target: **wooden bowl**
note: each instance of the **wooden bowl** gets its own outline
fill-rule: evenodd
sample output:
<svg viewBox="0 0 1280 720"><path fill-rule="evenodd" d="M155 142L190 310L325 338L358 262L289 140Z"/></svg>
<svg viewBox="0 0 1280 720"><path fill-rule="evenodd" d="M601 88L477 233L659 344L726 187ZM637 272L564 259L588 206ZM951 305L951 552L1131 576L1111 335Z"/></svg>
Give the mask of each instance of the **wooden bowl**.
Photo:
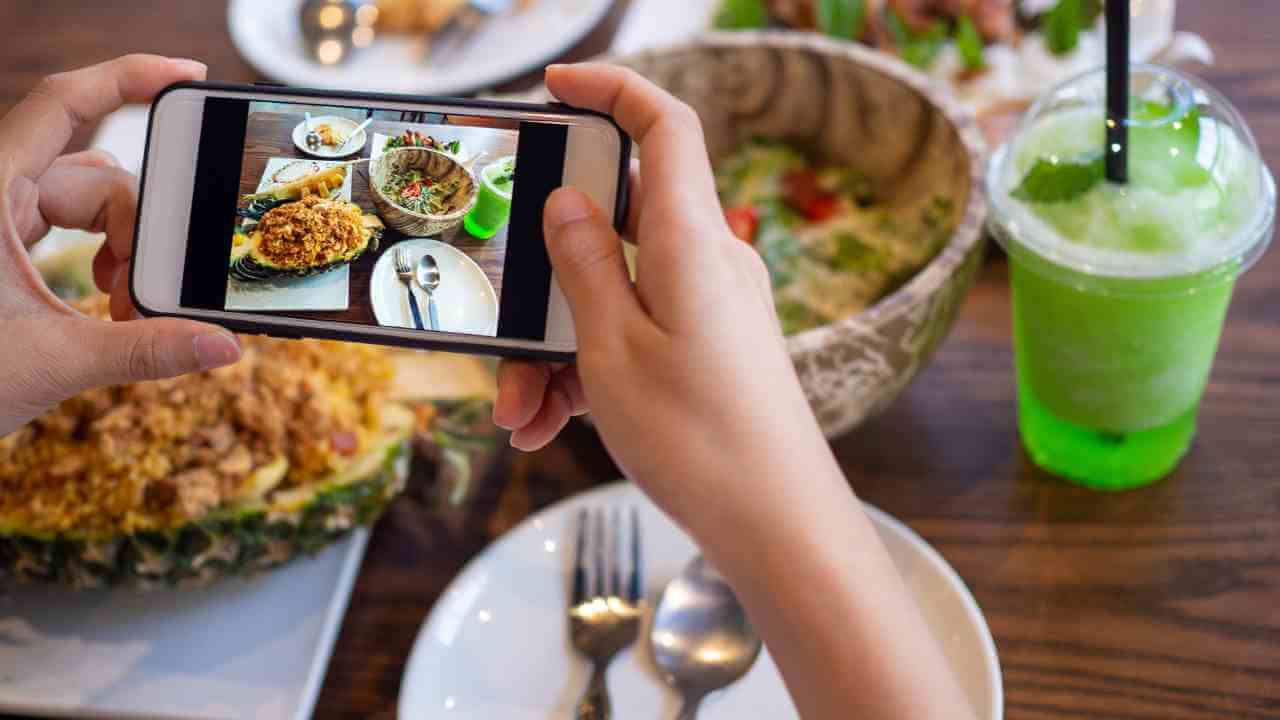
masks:
<svg viewBox="0 0 1280 720"><path fill-rule="evenodd" d="M824 160L855 167L874 182L887 206L940 193L953 199L955 231L938 254L901 287L858 314L787 337L787 347L814 412L828 437L842 434L888 406L917 374L949 331L980 264L984 247L983 225L986 213L984 145L973 116L945 89L902 62L856 44L831 40L812 33L762 32L710 33L690 42L605 60L633 68L694 107L701 119L711 158L716 161L753 138L784 140Z"/></svg>
<svg viewBox="0 0 1280 720"><path fill-rule="evenodd" d="M409 236L432 236L439 235L461 223L464 217L475 205L478 192L476 179L469 169L447 154L427 148L407 147L388 150L370 164L370 184L373 191L373 200L379 215L387 225ZM450 181L461 177L460 189L450 198L449 212L441 214L416 213L398 205L381 191L389 171L417 169L436 182Z"/></svg>

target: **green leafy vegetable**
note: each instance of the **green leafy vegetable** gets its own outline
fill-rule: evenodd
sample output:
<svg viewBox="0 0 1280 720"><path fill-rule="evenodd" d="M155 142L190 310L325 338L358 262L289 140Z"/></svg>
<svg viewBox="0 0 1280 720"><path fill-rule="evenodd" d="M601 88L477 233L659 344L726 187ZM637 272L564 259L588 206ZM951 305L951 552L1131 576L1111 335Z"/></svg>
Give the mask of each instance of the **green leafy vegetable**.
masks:
<svg viewBox="0 0 1280 720"><path fill-rule="evenodd" d="M936 58L947 39L947 26L943 21L937 20L923 33L915 34L897 12L891 8L886 11L886 24L901 58L905 61L919 68L927 68Z"/></svg>
<svg viewBox="0 0 1280 720"><path fill-rule="evenodd" d="M766 27L769 17L764 0L722 0L713 22L714 26L719 29L731 30L756 29Z"/></svg>
<svg viewBox="0 0 1280 720"><path fill-rule="evenodd" d="M1084 0L1061 0L1043 17L1043 33L1046 44L1053 53L1060 55L1070 52L1078 45L1079 35L1086 23Z"/></svg>
<svg viewBox="0 0 1280 720"><path fill-rule="evenodd" d="M965 67L969 69L982 69L985 65L982 51L984 46L983 41L972 21L968 16L964 16L959 19L956 27L955 44Z"/></svg>
<svg viewBox="0 0 1280 720"><path fill-rule="evenodd" d="M854 40L862 36L865 27L866 15L866 0L818 0L816 9L818 27L827 35L848 40Z"/></svg>
<svg viewBox="0 0 1280 720"><path fill-rule="evenodd" d="M1037 159L1019 185L1011 194L1019 200L1032 203L1052 203L1069 201L1083 194L1103 180L1105 172L1102 152L1085 154L1071 161L1061 160L1055 163L1047 159Z"/></svg>
<svg viewBox="0 0 1280 720"><path fill-rule="evenodd" d="M834 236L835 250L830 259L831 266L837 270L859 271L863 272L884 270L887 264L887 258L882 252L864 242L851 232L843 232Z"/></svg>

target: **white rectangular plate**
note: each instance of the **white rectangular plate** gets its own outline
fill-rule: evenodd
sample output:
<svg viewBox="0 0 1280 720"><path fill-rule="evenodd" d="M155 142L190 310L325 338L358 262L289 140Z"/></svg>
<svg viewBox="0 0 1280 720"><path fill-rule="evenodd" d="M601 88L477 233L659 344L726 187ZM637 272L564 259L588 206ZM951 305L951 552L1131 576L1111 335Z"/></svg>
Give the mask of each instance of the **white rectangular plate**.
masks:
<svg viewBox="0 0 1280 720"><path fill-rule="evenodd" d="M120 590L73 592L58 588L26 586L0 597L0 712L62 717L226 718L305 719L310 717L368 540L368 530L358 527L351 535L313 556L300 558L275 570L245 579L229 578L198 589Z"/></svg>
<svg viewBox="0 0 1280 720"><path fill-rule="evenodd" d="M349 309L349 266L344 266L312 277L245 283L228 278L225 309L241 311L341 311ZM276 157L269 160L256 190L260 192L270 185L269 179L278 169L297 159ZM339 196L350 202L353 171L348 171ZM314 162L323 168L342 163L341 161L303 160L303 162Z"/></svg>

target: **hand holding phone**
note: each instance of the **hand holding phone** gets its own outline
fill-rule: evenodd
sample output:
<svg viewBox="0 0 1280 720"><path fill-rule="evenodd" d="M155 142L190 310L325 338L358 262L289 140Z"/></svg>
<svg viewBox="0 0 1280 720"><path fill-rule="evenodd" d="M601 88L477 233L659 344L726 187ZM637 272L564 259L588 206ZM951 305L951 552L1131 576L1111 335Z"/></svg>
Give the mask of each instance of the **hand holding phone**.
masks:
<svg viewBox="0 0 1280 720"><path fill-rule="evenodd" d="M571 310L579 345L576 366L506 361L500 368L495 422L514 431L511 444L527 450L549 443L571 416L590 409L604 442L619 465L679 521L695 523L708 506L727 505L719 496L731 490L740 461L759 470L811 460L830 471L830 456L785 349L765 267L757 251L731 234L720 208L698 118L690 108L630 70L605 64L549 67L546 84L555 95L572 104L611 113L640 146L640 163L625 233L637 246L635 284L628 277L622 242L606 215L575 188L558 190L549 199L544 218L550 258ZM775 450L781 445L796 451L781 458Z"/></svg>
<svg viewBox="0 0 1280 720"><path fill-rule="evenodd" d="M204 79L205 67L198 62L145 55L133 55L49 77L0 120L0 214L4 237L0 251L0 330L9 349L0 353L0 436L6 435L62 400L88 388L171 376L233 362L239 357L239 345L231 334L207 324L175 319L136 320L127 294L127 275L136 206L135 178L108 153L92 150L62 155L77 126L97 120L125 103L146 102L171 83ZM97 287L112 294L113 316L126 322L105 323L78 315L56 299L35 270L25 250L54 226L105 232L107 241L93 263Z"/></svg>

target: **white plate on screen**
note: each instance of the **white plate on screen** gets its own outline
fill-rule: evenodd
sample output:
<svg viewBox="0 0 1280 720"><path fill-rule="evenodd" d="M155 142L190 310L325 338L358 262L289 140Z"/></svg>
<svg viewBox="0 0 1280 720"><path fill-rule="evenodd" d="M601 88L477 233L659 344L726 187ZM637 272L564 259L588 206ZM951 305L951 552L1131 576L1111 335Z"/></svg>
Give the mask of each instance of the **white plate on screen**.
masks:
<svg viewBox="0 0 1280 720"><path fill-rule="evenodd" d="M286 84L337 89L443 95L466 93L498 83L547 64L572 47L604 18L615 0L535 0L522 9L493 17L475 30L470 39L441 58L428 58L429 41L415 36L385 34L341 64L326 67L309 59L298 22L301 0L231 0L228 11L229 32L241 56L262 73Z"/></svg>
<svg viewBox="0 0 1280 720"><path fill-rule="evenodd" d="M301 558L273 571L244 579L230 578L201 589L140 591L124 590L69 592L58 588L20 587L0 597L0 712L54 717L209 718L310 719L368 539L368 531L361 528L312 557Z"/></svg>
<svg viewBox="0 0 1280 720"><path fill-rule="evenodd" d="M463 569L436 603L420 631L400 684L399 717L406 720L428 718L532 720L569 716L588 679L589 668L569 647L566 626L566 573L571 561L573 520L579 507L630 506L640 511L647 591L651 608L664 585L698 552L695 544L632 485L621 483L599 488L555 504L529 518L489 546ZM893 518L868 505L867 509L895 564L934 631L979 718L998 720L1004 715L1001 675L993 640L979 608L954 570L922 538ZM720 694L708 697L699 714L700 720L786 719L799 717L767 651L744 678ZM644 637L612 663L608 677L614 708L625 708L627 718L673 718L678 710L678 697L667 689L653 669Z"/></svg>
<svg viewBox="0 0 1280 720"><path fill-rule="evenodd" d="M412 238L400 242L384 251L375 264L370 284L371 304L377 322L384 326L414 328L413 320L406 290L394 270L394 248L406 247L415 266L420 257L430 252L440 268L441 283L434 293L441 331L495 336L498 322L498 299L494 288L482 269L474 260L458 249L441 241L427 238ZM415 290L419 310L424 324L429 323L426 292Z"/></svg>
<svg viewBox="0 0 1280 720"><path fill-rule="evenodd" d="M337 116L319 116L311 118L311 125L313 129L325 124L329 125L338 133L347 138L345 143L336 147L321 145L317 150L311 150L306 146L307 124L305 120L294 127L292 134L293 143L302 153L319 158L340 158L347 157L361 150L369 138L364 128L357 131L359 124L350 119Z"/></svg>
<svg viewBox="0 0 1280 720"><path fill-rule="evenodd" d="M285 278L252 282L244 282L228 277L224 309L238 311L342 311L349 308L349 266L344 266L306 278ZM275 157L269 159L257 188L260 192L273 185L272 178L278 174L287 179L313 165L323 168L342 163L333 161ZM353 172L348 170L338 197L351 201Z"/></svg>

